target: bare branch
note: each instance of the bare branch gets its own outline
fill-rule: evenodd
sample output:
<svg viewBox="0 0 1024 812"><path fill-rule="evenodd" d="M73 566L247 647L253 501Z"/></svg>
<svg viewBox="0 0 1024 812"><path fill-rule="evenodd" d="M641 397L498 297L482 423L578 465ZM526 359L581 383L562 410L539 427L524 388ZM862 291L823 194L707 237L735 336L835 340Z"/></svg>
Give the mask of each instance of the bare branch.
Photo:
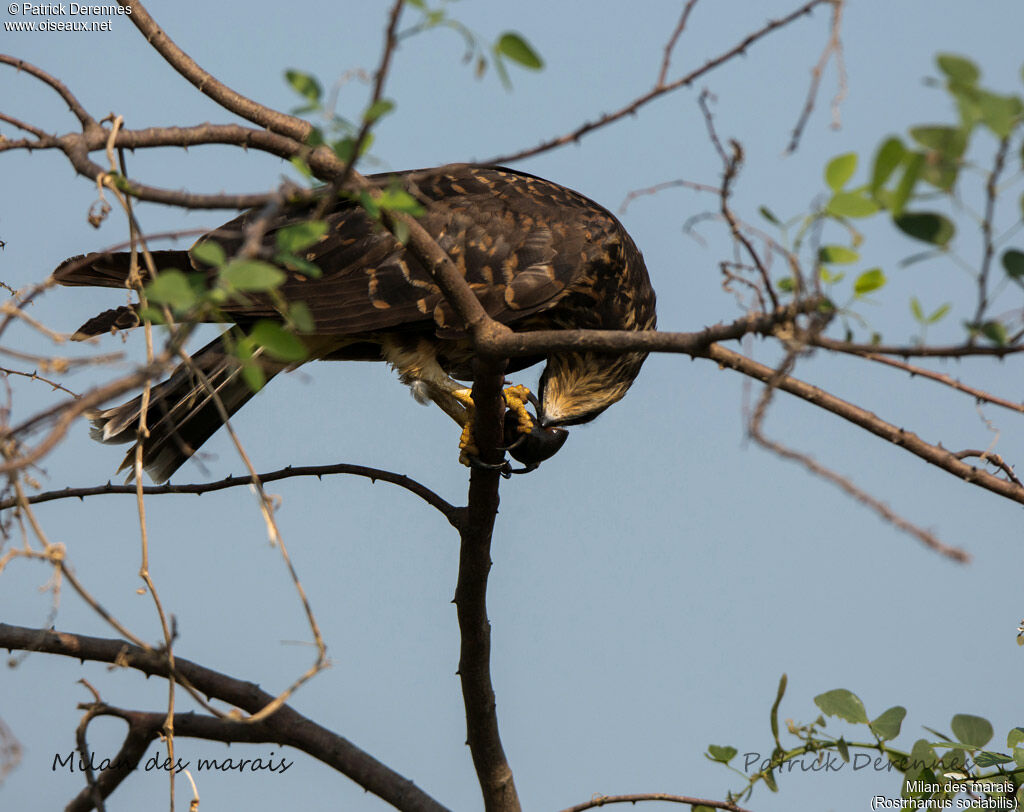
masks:
<svg viewBox="0 0 1024 812"><path fill-rule="evenodd" d="M1024 414L1024 403L1016 402L994 395L985 391L965 384L947 374L935 372L929 369L872 353L859 353L860 356L875 362L908 372L911 376L920 377L935 381L951 388L969 395L980 402L991 403Z"/></svg>
<svg viewBox="0 0 1024 812"><path fill-rule="evenodd" d="M31 75L50 87L66 102L70 110L78 120L85 131L99 127L95 119L86 111L84 107L63 83L45 71L26 61L10 55L0 54L0 64L11 65L19 71ZM39 132L26 128L22 128L41 136Z"/></svg>
<svg viewBox="0 0 1024 812"><path fill-rule="evenodd" d="M664 86L671 63L672 54L687 24L690 15L698 0L688 0L685 6L675 29L665 47L664 52L661 69L655 86L658 87Z"/></svg>
<svg viewBox="0 0 1024 812"><path fill-rule="evenodd" d="M1024 487L1024 483L1016 475L1012 467L1007 463L1003 459L1000 455L989 451L985 451L977 449L969 449L958 452L954 456L960 459L970 458L972 457L982 459L994 465L1004 472L1011 481L1020 486Z"/></svg>
<svg viewBox="0 0 1024 812"><path fill-rule="evenodd" d="M474 467L471 476L466 519L461 528L460 564L455 596L461 639L459 673L466 712L468 744L481 788L486 812L520 812L520 805L512 774L499 737L495 697L490 675L490 626L486 610L486 586L491 565L490 547L499 498L500 477L497 467L504 455L496 449L502 438L502 413L501 388L504 364L477 360L474 367L475 440L483 463L495 465L493 469Z"/></svg>
<svg viewBox="0 0 1024 812"><path fill-rule="evenodd" d="M832 103L832 129L838 129L840 125L840 105L847 93L847 83L840 31L842 14L845 0L831 0L833 7L829 39L817 63L811 70L812 77L804 107L793 130L790 141L786 149L787 154L795 153L815 104L824 70L830 58L834 55L839 76L838 81L838 89Z"/></svg>
<svg viewBox="0 0 1024 812"><path fill-rule="evenodd" d="M273 731L270 740L294 747L329 765L398 809L410 812L447 812L445 808L411 782L340 736L324 728L285 705L261 723ZM166 657L160 652L148 652L120 640L33 629L0 623L0 648L42 652L98 662L106 662L133 669L144 674L167 678L170 672ZM249 713L256 713L275 698L253 684L234 678L179 657L176 661L176 672L184 675L195 687L208 696L227 702ZM153 714L162 720L165 714Z"/></svg>
<svg viewBox="0 0 1024 812"><path fill-rule="evenodd" d="M985 311L988 306L988 278L995 247L992 233L996 202L998 195L998 179L1003 170L1010 141L1010 135L1001 138L996 153L992 170L988 174L985 187L986 195L984 216L981 223L983 242L983 254L978 276L978 302L973 324L979 325L983 322Z"/></svg>
<svg viewBox="0 0 1024 812"><path fill-rule="evenodd" d="M820 388L787 375L778 382L777 387L828 411L900 447L963 480L1024 505L1024 488L980 470L963 462L953 453L937 445L927 443L915 434L885 421L868 411L835 396ZM705 355L709 360L766 383L773 380L774 370L751 359L715 344Z"/></svg>
<svg viewBox="0 0 1024 812"><path fill-rule="evenodd" d="M607 330L554 330L507 334L478 342L481 349L508 357L528 356L543 351L586 350L617 352L633 351L677 353L699 355L716 342L739 339L748 334L769 335L780 325L792 322L798 315L816 312L825 305L824 300L813 298L781 307L770 313L755 313L728 323L715 325L698 332L623 331Z"/></svg>
<svg viewBox="0 0 1024 812"><path fill-rule="evenodd" d="M821 464L808 454L795 450L767 437L763 431L763 423L767 408L780 381L790 376L795 360L795 352L790 352L768 382L749 421L748 434L761 446L781 457L800 464L815 475L835 485L857 501L876 512L879 516L901 530L917 538L933 550L961 563L969 562L969 556L964 550L944 544L932 533L910 522L848 478Z"/></svg>
<svg viewBox="0 0 1024 812"><path fill-rule="evenodd" d="M734 812L749 812L751 811L732 803L679 795L662 793L638 793L625 795L609 796L598 795L588 801L565 809L561 812L583 812L587 810L613 804L626 803L634 804L649 801L658 801L695 806L704 806Z"/></svg>
<svg viewBox="0 0 1024 812"><path fill-rule="evenodd" d="M761 28L749 35L732 48L709 60L701 67L666 85L657 85L650 91L638 97L627 105L613 112L604 114L594 121L587 122L571 132L542 142L534 147L490 159L485 164L506 164L539 154L578 141L584 136L636 112L651 101L682 87L687 86L719 66L744 53L750 46L775 31L810 13L815 7L824 3L832 3L834 0L810 0L789 14L776 20L771 20Z"/></svg>
<svg viewBox="0 0 1024 812"><path fill-rule="evenodd" d="M342 474L359 476L396 485L414 494L439 511L452 524L458 526L464 510L449 503L433 491L408 476L370 467L342 463L316 466L289 466L279 470L259 474L260 480L265 483L297 477L318 477ZM220 480L199 484L146 486L142 489L145 495L180 494L202 494L251 484L250 476L230 476ZM100 486L73 488L45 492L29 497L25 501L30 504L38 504L62 499L75 498L83 499L90 496L109 494L135 494L135 485L115 485L108 483ZM16 499L0 500L0 510L15 506Z"/></svg>
<svg viewBox="0 0 1024 812"><path fill-rule="evenodd" d="M284 114L256 102L231 89L202 68L169 37L157 24L143 5L135 0L118 0L120 6L131 8L130 20L145 37L147 41L165 60L173 68L202 93L208 96L220 106L258 125L302 143L306 141L313 128L309 123L296 117Z"/></svg>
<svg viewBox="0 0 1024 812"><path fill-rule="evenodd" d="M1024 344L1000 346L946 345L927 346L911 345L887 345L861 344L816 336L808 339L808 344L835 351L859 355L891 355L912 357L958 358L972 356L987 356L1001 358L1024 351Z"/></svg>

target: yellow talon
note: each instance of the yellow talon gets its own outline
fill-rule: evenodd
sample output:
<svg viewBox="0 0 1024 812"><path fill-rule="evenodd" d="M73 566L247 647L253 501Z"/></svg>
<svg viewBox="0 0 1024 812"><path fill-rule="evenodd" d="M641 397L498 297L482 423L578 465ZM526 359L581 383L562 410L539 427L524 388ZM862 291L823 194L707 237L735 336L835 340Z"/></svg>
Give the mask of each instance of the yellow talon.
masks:
<svg viewBox="0 0 1024 812"><path fill-rule="evenodd" d="M533 419L526 406L530 393L529 389L521 384L505 389L503 393L508 408L515 413L518 419L518 431L522 434L530 434L534 424Z"/></svg>
<svg viewBox="0 0 1024 812"><path fill-rule="evenodd" d="M466 416L459 442L460 453L459 460L462 465L471 466L470 458L478 456L478 449L475 444L473 434L473 428L475 408L471 395L471 390L467 388L452 391L452 395L465 406ZM506 388L502 393L508 409L516 414L518 425L518 430L522 435L530 434L534 425L534 420L526 407L531 393L527 386L517 385Z"/></svg>

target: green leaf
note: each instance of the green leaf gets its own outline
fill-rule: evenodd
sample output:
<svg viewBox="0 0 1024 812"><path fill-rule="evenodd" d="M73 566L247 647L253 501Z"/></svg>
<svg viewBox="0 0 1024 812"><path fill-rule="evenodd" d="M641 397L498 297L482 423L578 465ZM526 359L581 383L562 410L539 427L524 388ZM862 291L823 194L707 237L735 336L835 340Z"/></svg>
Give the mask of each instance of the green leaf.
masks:
<svg viewBox="0 0 1024 812"><path fill-rule="evenodd" d="M266 376L261 366L256 361L249 361L243 364L241 372L243 378L246 383L253 392L258 392L266 385Z"/></svg>
<svg viewBox="0 0 1024 812"><path fill-rule="evenodd" d="M305 360L308 356L307 348L299 338L286 330L278 323L268 320L260 320L253 328L250 333L250 337L272 357L278 360L289 362Z"/></svg>
<svg viewBox="0 0 1024 812"><path fill-rule="evenodd" d="M845 763L849 763L850 760L849 755L849 747L846 741L841 737L836 742L836 747L839 754Z"/></svg>
<svg viewBox="0 0 1024 812"><path fill-rule="evenodd" d="M996 320L991 320L978 325L972 325L971 328L980 333L998 346L1005 346L1008 341L1008 334L1004 325L1000 322Z"/></svg>
<svg viewBox="0 0 1024 812"><path fill-rule="evenodd" d="M879 211L878 203L862 191L837 192L827 205L827 211L835 216L857 218L870 216Z"/></svg>
<svg viewBox="0 0 1024 812"><path fill-rule="evenodd" d="M534 70L539 70L543 68L543 61L536 52L523 37L514 32L505 32L498 40L495 46L495 51L526 68Z"/></svg>
<svg viewBox="0 0 1024 812"><path fill-rule="evenodd" d="M1007 249L1003 254L1001 260L1004 268L1007 275L1014 279L1019 279L1024 276L1024 253L1016 249Z"/></svg>
<svg viewBox="0 0 1024 812"><path fill-rule="evenodd" d="M879 268L874 268L864 272L858 276L854 284L854 291L856 296L862 296L879 289L884 286L887 281L883 271Z"/></svg>
<svg viewBox="0 0 1024 812"><path fill-rule="evenodd" d="M322 220L311 220L280 228L275 235L275 241L278 248L282 251L290 253L299 252L319 241L326 232L328 227L326 222Z"/></svg>
<svg viewBox="0 0 1024 812"><path fill-rule="evenodd" d="M894 215L900 215L912 194L917 181L925 164L925 155L920 152L912 152L906 162L905 169L888 205Z"/></svg>
<svg viewBox="0 0 1024 812"><path fill-rule="evenodd" d="M906 709L901 706L895 706L888 709L877 717L876 719L870 722L870 728L875 735L882 741L892 740L899 736L902 723L906 715Z"/></svg>
<svg viewBox="0 0 1024 812"><path fill-rule="evenodd" d="M912 297L910 301L910 308L915 321L921 324L925 324L927 322L919 301L916 297Z"/></svg>
<svg viewBox="0 0 1024 812"><path fill-rule="evenodd" d="M220 283L226 287L237 291L250 292L268 291L278 287L286 280L286 274L280 269L263 261L255 260L233 260L220 273Z"/></svg>
<svg viewBox="0 0 1024 812"><path fill-rule="evenodd" d="M900 214L894 218L895 225L902 231L915 239L941 246L946 247L955 233L955 227L951 220L941 214L926 212Z"/></svg>
<svg viewBox="0 0 1024 812"><path fill-rule="evenodd" d="M393 111L396 105L392 100L385 98L381 98L375 102L364 112L363 117L364 122L369 123L373 123Z"/></svg>
<svg viewBox="0 0 1024 812"><path fill-rule="evenodd" d="M1005 138L1010 135L1014 127L1020 120L1024 106L1019 98L1015 96L1003 96L998 94L982 91L979 100L980 113L982 122L999 138Z"/></svg>
<svg viewBox="0 0 1024 812"><path fill-rule="evenodd" d="M301 333L312 333L315 329L315 322L308 306L305 302L297 301L289 303L287 313L287 317L289 321L294 327L295 330Z"/></svg>
<svg viewBox="0 0 1024 812"><path fill-rule="evenodd" d="M859 253L841 245L824 245L819 248L819 254L818 258L820 263L847 264L858 261L860 256Z"/></svg>
<svg viewBox="0 0 1024 812"><path fill-rule="evenodd" d="M207 265L219 267L225 264L226 260L226 255L221 245L217 242L211 239L208 239L195 243L189 251L190 256Z"/></svg>
<svg viewBox="0 0 1024 812"><path fill-rule="evenodd" d="M151 303L168 306L176 313L184 312L192 308L199 300L198 295L186 276L178 270L164 270L146 286L146 299Z"/></svg>
<svg viewBox="0 0 1024 812"><path fill-rule="evenodd" d="M763 775L765 783L772 792L778 792L778 787L772 770L767 770Z"/></svg>
<svg viewBox="0 0 1024 812"><path fill-rule="evenodd" d="M855 172L858 159L856 153L846 153L835 157L827 164L824 175L827 185L835 192L839 192L846 184Z"/></svg>
<svg viewBox="0 0 1024 812"><path fill-rule="evenodd" d="M927 317L927 323L932 324L936 323L946 316L951 309L951 303L947 303L942 305Z"/></svg>
<svg viewBox="0 0 1024 812"><path fill-rule="evenodd" d="M384 189L376 203L383 210L404 212L416 216L423 213L423 206L409 193L403 189L396 187Z"/></svg>
<svg viewBox="0 0 1024 812"><path fill-rule="evenodd" d="M761 215L769 222L777 226L781 226L782 224L772 211L765 206L761 205L758 210Z"/></svg>
<svg viewBox="0 0 1024 812"><path fill-rule="evenodd" d="M1015 727L1008 732L1006 744L1008 748L1015 748L1024 743L1024 728L1020 727Z"/></svg>
<svg viewBox="0 0 1024 812"><path fill-rule="evenodd" d="M968 714L956 714L949 724L957 741L977 747L983 747L991 740L993 731L991 723L986 719Z"/></svg>
<svg viewBox="0 0 1024 812"><path fill-rule="evenodd" d="M905 779L909 781L918 779L925 775L932 775L933 770L938 767L938 759L931 745L924 739L918 739L911 750L904 772Z"/></svg>
<svg viewBox="0 0 1024 812"><path fill-rule="evenodd" d="M302 159L297 157L293 157L289 161L297 171L309 180L312 180L314 176L307 162Z"/></svg>
<svg viewBox="0 0 1024 812"><path fill-rule="evenodd" d="M793 277L785 277L778 279L776 284L779 290L785 293L792 292L795 288L795 281Z"/></svg>
<svg viewBox="0 0 1024 812"><path fill-rule="evenodd" d="M285 71L285 76L288 82L295 91L310 102L315 104L319 103L322 96L322 89L317 79L310 74L292 69Z"/></svg>
<svg viewBox="0 0 1024 812"><path fill-rule="evenodd" d="M351 136L347 136L330 144L332 149L338 158L346 163L352 160L355 150L356 138ZM359 150L359 157L365 154L371 147L375 139L374 132L368 132L365 136Z"/></svg>
<svg viewBox="0 0 1024 812"><path fill-rule="evenodd" d="M728 764L731 759L739 752L736 748L729 746L725 746L709 745L706 756L713 761Z"/></svg>
<svg viewBox="0 0 1024 812"><path fill-rule="evenodd" d="M788 683L788 675L784 672L780 678L776 697L770 712L770 721L772 733L777 746L781 747L779 740L778 715L778 710L785 693Z"/></svg>
<svg viewBox="0 0 1024 812"><path fill-rule="evenodd" d="M823 266L819 270L819 275L823 282L830 285L839 283L846 277L844 272L835 273Z"/></svg>
<svg viewBox="0 0 1024 812"><path fill-rule="evenodd" d="M852 723L868 723L868 718L863 703L856 695L846 689L835 689L819 695L814 698L815 703L827 716L836 716Z"/></svg>
<svg viewBox="0 0 1024 812"><path fill-rule="evenodd" d="M927 149L932 150L945 157L954 158L960 158L966 149L967 141L967 133L961 128L946 126L935 125L912 127L909 132L912 138Z"/></svg>
<svg viewBox="0 0 1024 812"><path fill-rule="evenodd" d="M974 62L964 57L952 54L939 54L936 58L939 69L951 80L967 84L975 84L980 77L980 71Z"/></svg>
<svg viewBox="0 0 1024 812"><path fill-rule="evenodd" d="M871 178L870 189L872 194L876 194L907 155L907 151L899 138L895 137L890 137L883 142L876 154Z"/></svg>
<svg viewBox="0 0 1024 812"><path fill-rule="evenodd" d="M1010 756L1005 754L989 751L981 751L975 755L974 761L976 765L983 768L994 766L1000 764L1011 763L1015 760Z"/></svg>
<svg viewBox="0 0 1024 812"><path fill-rule="evenodd" d="M274 257L274 262L287 269L311 278L320 278L323 272L319 266L295 254L284 252L278 252Z"/></svg>

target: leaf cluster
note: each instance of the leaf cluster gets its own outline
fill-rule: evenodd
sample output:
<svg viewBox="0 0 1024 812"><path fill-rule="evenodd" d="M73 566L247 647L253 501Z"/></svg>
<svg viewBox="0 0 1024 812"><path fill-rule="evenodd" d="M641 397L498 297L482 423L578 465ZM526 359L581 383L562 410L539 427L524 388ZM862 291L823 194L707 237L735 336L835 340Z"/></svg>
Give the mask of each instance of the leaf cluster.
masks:
<svg viewBox="0 0 1024 812"><path fill-rule="evenodd" d="M1024 797L1024 727L1013 727L1006 736L1006 753L988 747L994 738L994 728L987 719L969 714L956 714L951 718L949 735L925 726L931 738L917 738L908 752L892 744L900 735L907 712L903 706L893 706L871 719L862 700L848 689L832 689L813 698L820 712L813 722L802 725L787 719L787 733L795 741L784 744L779 731L778 710L786 688L787 677L783 674L770 716L774 747L766 765L759 762L760 770L749 775L732 765L740 751L732 746L710 745L705 755L709 760L725 765L745 779L746 785L738 791L729 793L729 801L749 799L757 782L763 782L773 793L779 790L779 779L811 755L822 764L827 757L836 757L855 771L871 764L878 771L901 774L900 798L919 800L951 801L967 793L973 799L1013 798L1019 803ZM846 734L826 733L827 717L865 728L867 735L863 740L854 740ZM956 807L980 810L981 805Z"/></svg>

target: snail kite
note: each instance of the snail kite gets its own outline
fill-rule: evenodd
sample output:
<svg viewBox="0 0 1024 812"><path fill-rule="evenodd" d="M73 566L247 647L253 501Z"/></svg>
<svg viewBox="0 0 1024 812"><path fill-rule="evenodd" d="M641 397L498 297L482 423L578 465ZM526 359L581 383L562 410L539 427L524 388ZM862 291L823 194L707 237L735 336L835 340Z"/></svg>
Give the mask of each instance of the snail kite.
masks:
<svg viewBox="0 0 1024 812"><path fill-rule="evenodd" d="M563 329L655 329L655 296L640 252L617 219L607 210L578 193L541 178L505 168L450 167L371 176L370 181L382 189L400 187L423 206L418 220L450 257L492 318L516 331ZM300 336L311 358L326 360L372 360L388 362L420 401L432 400L463 426L463 461L473 460L469 390L460 381L472 380L473 343L433 280L410 252L356 203L340 198L321 215L327 231L301 252L305 261L319 267L319 275L278 261L287 278L275 292L230 296L203 320L232 322L245 332L262 319L282 321L283 303L303 302L313 325ZM507 389L506 440L514 457L531 469L558 450L566 436L564 427L588 422L624 396L646 357L641 352L618 355L571 351L510 360L510 372L546 361L536 398L524 386ZM202 349L151 390L146 419L148 435L143 441L143 465L155 482L166 481L254 393L237 358L237 340L230 331ZM69 258L53 274L59 284L113 287L128 286L131 255L107 253ZM142 398L93 414L93 436L104 443L137 441ZM156 269L192 271L208 287L216 286L218 271L198 258L192 250L153 251ZM238 252L261 213L252 209L205 236L197 244L216 240L229 258ZM108 310L82 326L74 337L82 339L139 324L138 305ZM309 206L276 214L263 228L260 256L274 262L276 232L312 217ZM267 352L258 359L265 379L297 364L273 359ZM533 402L537 417L531 417L523 401ZM134 446L121 469L134 463Z"/></svg>

